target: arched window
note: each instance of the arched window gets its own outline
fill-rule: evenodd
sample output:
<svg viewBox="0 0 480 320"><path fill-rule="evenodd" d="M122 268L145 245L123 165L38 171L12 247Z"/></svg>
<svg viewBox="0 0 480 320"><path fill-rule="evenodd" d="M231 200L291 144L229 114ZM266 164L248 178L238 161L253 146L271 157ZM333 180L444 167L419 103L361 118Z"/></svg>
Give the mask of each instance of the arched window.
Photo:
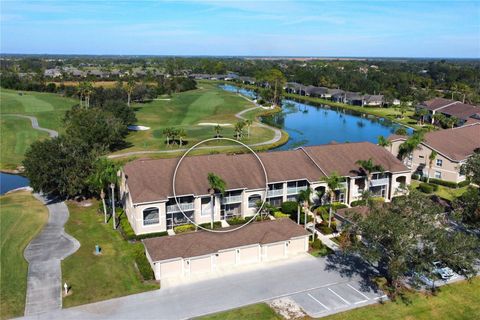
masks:
<svg viewBox="0 0 480 320"><path fill-rule="evenodd" d="M155 207L151 207L143 210L143 224L145 225L158 224L159 222L159 209Z"/></svg>
<svg viewBox="0 0 480 320"><path fill-rule="evenodd" d="M248 207L251 208L255 208L258 201L261 201L261 196L259 195L250 195L248 199Z"/></svg>

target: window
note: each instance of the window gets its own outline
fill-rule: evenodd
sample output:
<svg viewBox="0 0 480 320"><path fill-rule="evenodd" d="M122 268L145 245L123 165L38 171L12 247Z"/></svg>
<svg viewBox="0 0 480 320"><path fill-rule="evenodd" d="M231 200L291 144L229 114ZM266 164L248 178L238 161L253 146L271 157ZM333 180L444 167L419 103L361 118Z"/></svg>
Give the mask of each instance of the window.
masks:
<svg viewBox="0 0 480 320"><path fill-rule="evenodd" d="M436 162L436 166L441 167L442 167L443 162L442 159L437 159Z"/></svg>
<svg viewBox="0 0 480 320"><path fill-rule="evenodd" d="M434 177L437 179L441 179L442 178L441 173L442 172L436 171L435 170Z"/></svg>
<svg viewBox="0 0 480 320"><path fill-rule="evenodd" d="M259 195L253 195L248 198L248 208L255 208L257 202L261 201L261 196Z"/></svg>
<svg viewBox="0 0 480 320"><path fill-rule="evenodd" d="M421 159L424 159L424 156L423 155L419 155L420 160Z"/></svg>
<svg viewBox="0 0 480 320"><path fill-rule="evenodd" d="M204 216L211 216L212 212L212 208L211 201L210 197L203 197L205 198L201 198L201 215Z"/></svg>
<svg viewBox="0 0 480 320"><path fill-rule="evenodd" d="M153 208L148 208L143 210L143 224L145 225L158 224L159 222L159 209L155 207L151 207Z"/></svg>

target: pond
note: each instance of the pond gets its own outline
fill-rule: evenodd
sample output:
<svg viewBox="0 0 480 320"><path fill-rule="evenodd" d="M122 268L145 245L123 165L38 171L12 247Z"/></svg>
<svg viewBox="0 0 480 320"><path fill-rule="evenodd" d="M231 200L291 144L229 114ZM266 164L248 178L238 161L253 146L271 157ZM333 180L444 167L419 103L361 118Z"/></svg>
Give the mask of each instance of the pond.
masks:
<svg viewBox="0 0 480 320"><path fill-rule="evenodd" d="M19 188L28 186L30 181L26 178L22 176L13 174L9 174L1 172L0 173L0 195L2 195L9 191Z"/></svg>
<svg viewBox="0 0 480 320"><path fill-rule="evenodd" d="M289 141L285 144L276 149L279 150L285 150L303 146L326 144L333 142L341 143L346 142L353 142L368 141L376 144L379 136L384 136L386 137L395 132L400 126L390 120L343 109L320 104L316 105L303 103L291 100L282 100L282 107L283 111L261 119L265 123L285 130L289 135ZM228 91L237 92L236 87L231 85L222 85L221 88ZM250 91L248 97L256 95L252 90L242 89L238 92L242 95L244 91ZM409 134L413 131L407 128Z"/></svg>

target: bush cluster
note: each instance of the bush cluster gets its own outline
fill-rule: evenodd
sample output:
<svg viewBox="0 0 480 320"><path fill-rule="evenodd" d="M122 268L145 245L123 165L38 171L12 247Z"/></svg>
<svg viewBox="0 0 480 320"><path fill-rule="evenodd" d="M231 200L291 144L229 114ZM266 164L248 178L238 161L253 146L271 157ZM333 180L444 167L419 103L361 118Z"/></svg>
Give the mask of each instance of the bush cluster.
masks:
<svg viewBox="0 0 480 320"><path fill-rule="evenodd" d="M173 229L176 234L188 232L197 230L196 229L196 226L193 224L184 224L186 225L182 225L174 227Z"/></svg>
<svg viewBox="0 0 480 320"><path fill-rule="evenodd" d="M276 218L288 218L290 215L284 213L280 211L275 211L277 212L274 212L273 216Z"/></svg>
<svg viewBox="0 0 480 320"><path fill-rule="evenodd" d="M133 230L124 212L122 211L119 216L118 219L119 221L120 231L125 240L130 241L140 241L143 239L159 237L165 236L169 235L167 231L161 232L151 233L139 235L136 235Z"/></svg>
<svg viewBox="0 0 480 320"><path fill-rule="evenodd" d="M432 178L430 178L429 181L430 184L439 185L451 188L459 188L464 187L470 184L470 181L468 180L463 181L459 183L438 179ZM428 178L424 177L420 179L416 179L425 182L428 180L426 179Z"/></svg>
<svg viewBox="0 0 480 320"><path fill-rule="evenodd" d="M145 281L152 280L154 279L154 276L152 268L146 256L144 251L139 248L135 253L135 262L137 266L140 273Z"/></svg>
<svg viewBox="0 0 480 320"><path fill-rule="evenodd" d="M213 229L218 229L222 227L220 221L215 221L213 224ZM208 223L204 223L199 225L199 226L207 229L211 229L211 224L209 221Z"/></svg>
<svg viewBox="0 0 480 320"><path fill-rule="evenodd" d="M350 207L362 206L366 205L366 200L355 200L357 201L352 201L350 205L352 206Z"/></svg>
<svg viewBox="0 0 480 320"><path fill-rule="evenodd" d="M297 214L298 202L294 201L286 201L282 203L281 208L281 212L283 212L285 214L290 215Z"/></svg>

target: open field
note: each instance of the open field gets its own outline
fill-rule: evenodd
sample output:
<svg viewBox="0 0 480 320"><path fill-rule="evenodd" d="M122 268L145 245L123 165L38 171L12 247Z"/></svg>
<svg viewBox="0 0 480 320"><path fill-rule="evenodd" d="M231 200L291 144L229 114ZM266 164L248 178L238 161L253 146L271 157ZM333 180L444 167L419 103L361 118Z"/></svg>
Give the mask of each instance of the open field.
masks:
<svg viewBox="0 0 480 320"><path fill-rule="evenodd" d="M475 319L480 313L480 278L476 277L469 282L465 281L441 287L439 293L435 296L419 293L408 293L406 296L408 304L400 299L394 302L389 301L383 304L376 304L321 318L327 320L342 320L371 319L398 320L402 319L407 320L414 319L419 320L466 319ZM223 319L238 320L256 319L263 320L280 318L267 304L261 303L200 318L198 319L205 320ZM311 319L309 316L304 319Z"/></svg>
<svg viewBox="0 0 480 320"><path fill-rule="evenodd" d="M21 191L2 196L0 196L0 229L1 251L0 306L0 317L3 319L23 315L25 306L28 264L23 256L24 249L35 235L39 232L47 221L48 217L48 211L46 207L32 196L30 192Z"/></svg>
<svg viewBox="0 0 480 320"><path fill-rule="evenodd" d="M185 130L187 134L185 139L187 143L182 148L187 148L204 139L212 138L216 135L213 123L224 124L220 133L222 137L235 138L234 125L239 119L234 115L243 110L254 107L252 103L235 94L223 91L215 83L199 82L199 89L172 95L171 100L157 100L147 103L133 105L137 110L137 124L150 127L148 131L131 132L126 140L133 146L116 153L146 150L164 150L175 149L175 146L167 146L162 132L167 126ZM271 140L274 136L274 132L270 129L252 125L250 129L250 137L247 137L247 129L245 129L245 135L241 142L248 144ZM260 110L248 114L248 118L252 119L264 110Z"/></svg>
<svg viewBox="0 0 480 320"><path fill-rule="evenodd" d="M81 245L80 249L62 262L62 270L63 282L67 282L72 288L72 295L66 297L63 301L64 308L141 292L160 288L157 283L145 283L141 281L140 275L134 264L134 253L138 250L143 250L143 245L139 243L131 244L124 240L118 230L113 230L111 220L109 224L103 224L103 215L97 213L98 205L97 201L92 200L92 207L82 207L73 202L68 203L70 217L65 226L65 230L79 241ZM102 254L98 256L94 255L96 243L100 246Z"/></svg>
<svg viewBox="0 0 480 320"><path fill-rule="evenodd" d="M31 143L37 140L43 139L48 137L48 133L31 128L31 123L29 119L16 117L14 116L2 115L0 122L0 169L5 170L14 170L21 162L24 158L24 155Z"/></svg>

